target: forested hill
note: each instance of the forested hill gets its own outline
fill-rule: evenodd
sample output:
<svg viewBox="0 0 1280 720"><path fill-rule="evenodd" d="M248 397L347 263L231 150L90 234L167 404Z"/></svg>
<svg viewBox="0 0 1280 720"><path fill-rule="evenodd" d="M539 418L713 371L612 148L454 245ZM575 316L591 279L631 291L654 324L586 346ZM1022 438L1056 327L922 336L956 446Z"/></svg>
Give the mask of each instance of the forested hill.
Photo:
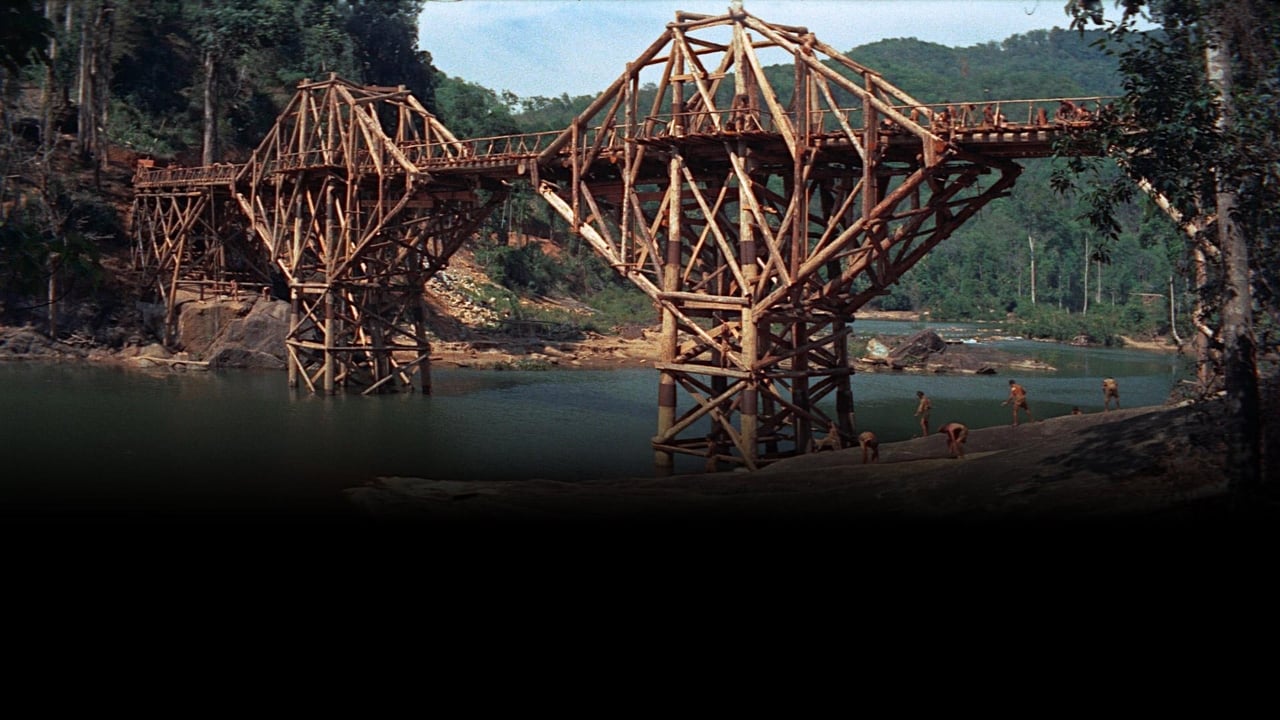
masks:
<svg viewBox="0 0 1280 720"><path fill-rule="evenodd" d="M984 99L1026 99L1042 97L1075 97L1119 94L1122 90L1114 59L1093 45L1103 34L1056 29L1017 34L1003 41L958 48L907 38L887 39L853 48L845 55L883 75L886 80L923 102L980 101ZM446 122L461 123L497 134L515 129L528 132L565 128L573 117L595 99L594 95L522 98L485 89L457 78L442 78L437 87L438 107ZM766 74L782 98L789 97L795 73L790 66L766 66ZM480 127L476 127L476 118L486 118ZM721 88L727 93L731 83Z"/></svg>

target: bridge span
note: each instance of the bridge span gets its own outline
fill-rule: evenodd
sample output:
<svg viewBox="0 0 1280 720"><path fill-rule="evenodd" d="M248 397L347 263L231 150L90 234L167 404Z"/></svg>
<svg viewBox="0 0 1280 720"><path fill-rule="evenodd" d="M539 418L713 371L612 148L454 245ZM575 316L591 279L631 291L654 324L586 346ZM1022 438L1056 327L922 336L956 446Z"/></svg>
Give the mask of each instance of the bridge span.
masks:
<svg viewBox="0 0 1280 720"><path fill-rule="evenodd" d="M989 202L1008 194L1020 171L1017 159L1050 156L1055 143L1108 110L1108 98L1049 98L933 104L920 102L800 27L770 24L738 8L718 17L681 12L608 89L562 131L489 138L458 138L402 87L359 86L338 78L304 83L247 163L190 168L139 168L135 177L134 262L150 275L172 321L184 288L213 284L265 285L281 277L293 306L287 344L290 384L326 394L343 387L368 393L431 387L423 288L517 183L528 183L594 250L653 299L662 323L656 432L651 440L659 466L670 466L677 452L750 468L813 449L815 436L835 431L853 445L856 431L848 343L855 314ZM773 86L781 65L794 84L785 94Z"/></svg>

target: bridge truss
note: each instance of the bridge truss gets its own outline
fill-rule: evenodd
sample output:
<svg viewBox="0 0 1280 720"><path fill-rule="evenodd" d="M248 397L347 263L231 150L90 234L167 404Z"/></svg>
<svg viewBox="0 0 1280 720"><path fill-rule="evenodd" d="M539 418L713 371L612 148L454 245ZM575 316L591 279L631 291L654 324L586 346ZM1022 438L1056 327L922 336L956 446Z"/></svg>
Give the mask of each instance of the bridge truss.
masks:
<svg viewBox="0 0 1280 720"><path fill-rule="evenodd" d="M768 24L741 10L715 17L685 13L553 144L542 152L543 179L538 190L611 264L649 294L661 310L662 324L657 433L652 442L660 465L670 465L676 452L753 467L808 450L815 434L834 425L849 444L856 430L847 346L855 312L889 286L984 205L1008 192L1021 169L1015 162L964 150L935 112L800 28ZM781 98L765 73L764 51L789 58L795 91ZM657 93L640 106L642 76L656 68ZM629 138L617 152L616 136Z"/></svg>
<svg viewBox="0 0 1280 720"><path fill-rule="evenodd" d="M305 81L246 165L152 171L139 174L134 208L137 262L168 282L160 287L171 323L179 286L199 282L206 276L223 281L233 277L225 261L232 243L250 273L244 282L269 284L278 276L287 284L292 310L287 340L289 384L332 393L338 386L370 392L430 387L424 285L506 195L506 185L475 174L434 177L422 164L433 153L443 158L464 149L457 139L403 87L357 86L333 76L322 82Z"/></svg>

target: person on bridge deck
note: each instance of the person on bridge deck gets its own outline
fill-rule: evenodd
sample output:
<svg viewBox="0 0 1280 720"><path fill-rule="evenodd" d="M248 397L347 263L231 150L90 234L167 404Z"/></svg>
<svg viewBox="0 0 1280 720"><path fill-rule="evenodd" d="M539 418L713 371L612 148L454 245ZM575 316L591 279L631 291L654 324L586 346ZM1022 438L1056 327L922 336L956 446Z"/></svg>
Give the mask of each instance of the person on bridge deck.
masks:
<svg viewBox="0 0 1280 720"><path fill-rule="evenodd" d="M988 103L983 109L983 125L986 127L995 127L995 112L993 106Z"/></svg>
<svg viewBox="0 0 1280 720"><path fill-rule="evenodd" d="M1061 121L1071 121L1076 119L1076 114L1077 110L1075 105L1069 100L1063 99L1060 104L1055 119Z"/></svg>
<svg viewBox="0 0 1280 720"><path fill-rule="evenodd" d="M951 114L947 108L944 108L933 115L932 129L939 130L946 130L950 129L951 122L952 118Z"/></svg>
<svg viewBox="0 0 1280 720"><path fill-rule="evenodd" d="M929 414L932 406L931 401L922 391L917 391L918 405L914 415L920 418L919 422L922 430L920 437L926 437L929 433Z"/></svg>
<svg viewBox="0 0 1280 720"><path fill-rule="evenodd" d="M1030 410L1027 402L1025 389L1014 380L1009 379L1010 395L1002 404L1002 406L1012 404L1013 421L1011 425L1018 426L1018 412L1019 408L1023 409L1031 420L1036 421Z"/></svg>
<svg viewBox="0 0 1280 720"><path fill-rule="evenodd" d="M964 459L964 445L967 438L968 429L964 424L956 422L950 422L945 424L939 429L939 433L946 435L948 450L953 458Z"/></svg>
<svg viewBox="0 0 1280 720"><path fill-rule="evenodd" d="M862 463L867 464L869 457L871 462L878 462L878 438L872 431L864 431L858 437L859 443L862 449Z"/></svg>
<svg viewBox="0 0 1280 720"><path fill-rule="evenodd" d="M840 431L837 425L833 420L828 423L828 434L814 443L814 452L829 450L841 450L844 446Z"/></svg>
<svg viewBox="0 0 1280 720"><path fill-rule="evenodd" d="M1104 412L1109 410L1111 400L1114 399L1117 411L1120 407L1120 403L1118 385L1115 379L1108 377L1102 381L1102 385L1104 398Z"/></svg>

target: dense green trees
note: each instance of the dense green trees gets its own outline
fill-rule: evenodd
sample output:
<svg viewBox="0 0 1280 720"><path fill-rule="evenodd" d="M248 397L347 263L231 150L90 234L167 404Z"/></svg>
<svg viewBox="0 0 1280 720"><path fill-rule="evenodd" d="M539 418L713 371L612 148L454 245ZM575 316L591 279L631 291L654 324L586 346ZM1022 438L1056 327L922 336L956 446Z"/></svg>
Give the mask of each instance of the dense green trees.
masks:
<svg viewBox="0 0 1280 720"><path fill-rule="evenodd" d="M1104 25L1117 40L1133 40L1132 19L1147 11L1162 25L1162 33L1144 35L1115 50L1126 88L1116 123L1102 127L1097 135L1135 180L1164 203L1171 216L1185 228L1199 305L1195 315L1202 378L1210 391L1220 383L1227 401L1227 451L1231 488L1242 509L1275 511L1280 504L1273 458L1265 457L1262 444L1262 389L1267 381L1260 376L1259 354L1274 356L1280 348L1280 298L1276 297L1280 202L1280 147L1274 110L1280 90L1280 6L1271 0L1123 0L1109 18L1101 1L1072 0L1066 4L1077 26ZM1134 193L1133 184L1092 182L1089 197L1092 222L1109 235L1115 235L1114 210ZM1079 174L1093 169L1077 161L1071 169Z"/></svg>
<svg viewBox="0 0 1280 720"><path fill-rule="evenodd" d="M116 0L118 29L113 55L111 136L119 142L143 152L166 156L192 151L200 137L201 161L239 159L258 143L302 78L324 78L332 72L359 83L406 86L430 109L434 109L437 75L428 53L416 49L417 22L424 0L241 0L193 2L178 0Z"/></svg>

